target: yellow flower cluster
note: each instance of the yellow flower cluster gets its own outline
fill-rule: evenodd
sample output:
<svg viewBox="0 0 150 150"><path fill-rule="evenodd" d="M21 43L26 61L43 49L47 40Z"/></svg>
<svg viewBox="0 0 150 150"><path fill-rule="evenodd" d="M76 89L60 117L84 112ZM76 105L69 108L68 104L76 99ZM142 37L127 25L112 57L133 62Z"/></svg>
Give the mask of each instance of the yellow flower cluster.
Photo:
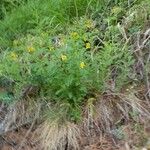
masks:
<svg viewBox="0 0 150 150"><path fill-rule="evenodd" d="M61 56L61 60L63 61L67 61L67 56L63 54ZM80 62L80 68L83 69L86 65L84 62Z"/></svg>
<svg viewBox="0 0 150 150"><path fill-rule="evenodd" d="M79 34L76 32L72 32L71 35L72 38L76 40L79 39Z"/></svg>
<svg viewBox="0 0 150 150"><path fill-rule="evenodd" d="M16 61L18 57L18 56L15 52L11 52L10 56L12 60Z"/></svg>
<svg viewBox="0 0 150 150"><path fill-rule="evenodd" d="M62 61L66 61L67 60L67 56L62 54L61 57Z"/></svg>
<svg viewBox="0 0 150 150"><path fill-rule="evenodd" d="M91 44L90 43L86 43L86 49L90 49L91 48Z"/></svg>
<svg viewBox="0 0 150 150"><path fill-rule="evenodd" d="M54 51L52 50L56 49L52 46L50 46L49 49L50 51Z"/></svg>
<svg viewBox="0 0 150 150"><path fill-rule="evenodd" d="M31 46L29 46L28 48L27 46L27 50L30 54L31 53L35 51L35 48Z"/></svg>
<svg viewBox="0 0 150 150"><path fill-rule="evenodd" d="M81 70L82 69L86 66L84 62L81 62L80 65Z"/></svg>
<svg viewBox="0 0 150 150"><path fill-rule="evenodd" d="M91 19L87 19L89 20L86 20L85 25L87 28L93 28L94 26L94 24L92 20Z"/></svg>

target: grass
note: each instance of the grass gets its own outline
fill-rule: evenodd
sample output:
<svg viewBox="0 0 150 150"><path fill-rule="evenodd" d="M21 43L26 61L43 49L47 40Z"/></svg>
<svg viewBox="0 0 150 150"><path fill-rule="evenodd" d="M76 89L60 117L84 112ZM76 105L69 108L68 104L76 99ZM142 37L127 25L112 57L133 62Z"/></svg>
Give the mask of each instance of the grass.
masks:
<svg viewBox="0 0 150 150"><path fill-rule="evenodd" d="M136 92L129 89L133 94L122 89L127 86L145 82L146 88L146 92L145 96L148 101L149 83L149 24L150 6L148 1L129 1L117 0L113 1L79 0L63 0L53 1L29 0L21 4L15 2L16 6L8 5L6 9L6 13L0 21L0 41L1 47L0 64L1 86L6 92L1 94L2 102L7 104L11 109L15 109L14 113L8 115L16 117L3 122L8 122L7 128L10 128L11 124L25 124L29 121L33 122L37 120L42 123L36 132L44 131L41 137L43 140L42 148L47 149L67 149L69 148L78 149L78 140L81 136L77 125L83 124L89 134L93 126L98 129L111 134L111 130L115 132L119 131L122 120L127 121L131 119L135 121L141 115L149 119L149 110L142 104L149 102L141 101ZM112 125L116 125L117 129L112 129ZM38 115L34 114L38 108ZM118 113L118 116L114 117L114 113ZM52 133L56 136L52 138ZM4 1L3 6L7 4Z"/></svg>
<svg viewBox="0 0 150 150"><path fill-rule="evenodd" d="M79 145L78 142L80 135L80 131L76 125L72 123L68 122L67 122L63 125L61 125L60 127L59 122L52 120L54 121L47 122L47 121L43 123L42 127L37 130L38 134L41 130L43 133L44 134L40 135L41 140L42 139L44 139L42 144L41 148L44 148L44 150L49 149L53 149L55 150L60 149L64 149L65 146L68 150L70 148L75 149L79 149ZM50 135L54 135L53 137Z"/></svg>
<svg viewBox="0 0 150 150"><path fill-rule="evenodd" d="M85 0L83 1L79 0L75 1L71 0L69 1L63 0L53 1L55 0L49 1L46 0L44 1L39 0L35 1L30 0L25 3L25 4L20 6L15 9L12 10L13 13L9 13L5 15L4 19L0 23L0 32L2 36L1 39L1 45L5 44L5 42L7 46L10 42L9 39L14 39L21 34L32 33L40 31L47 30L52 30L57 27L55 26L60 26L65 27L66 24L72 22L73 17L79 17L86 14L89 10L95 10L99 7L101 3L94 0L89 1Z"/></svg>

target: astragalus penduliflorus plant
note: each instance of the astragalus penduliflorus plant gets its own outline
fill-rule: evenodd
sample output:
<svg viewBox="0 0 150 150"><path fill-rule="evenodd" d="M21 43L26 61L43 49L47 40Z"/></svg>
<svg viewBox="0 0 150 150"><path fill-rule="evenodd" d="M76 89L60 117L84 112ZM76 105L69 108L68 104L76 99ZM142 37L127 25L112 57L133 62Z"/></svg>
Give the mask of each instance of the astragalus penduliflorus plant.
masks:
<svg viewBox="0 0 150 150"><path fill-rule="evenodd" d="M80 149L79 141L83 130L88 138L93 135L100 137L103 133L111 134L120 140L125 137L122 131L122 124L126 123L132 120L137 123L140 116L145 116L148 118L149 112L141 103L141 99L134 90L128 89L132 92L123 93L122 89L136 80L136 72L133 71L133 66L136 62L132 37L141 27L140 21L135 22L137 10L134 14L132 18L123 18L127 11L124 7L124 2L127 9L130 9L130 4L122 1L117 5L117 1L113 2L108 2L109 10L102 13L98 11L91 16L81 17L78 13L83 11L74 7L73 11L70 7L65 7L69 12L69 17L63 7L62 9L63 13L59 13L53 18L48 18L42 20L43 13L46 15L49 10L43 12L42 8L48 8L46 2L36 6L27 15L25 20L21 17L19 21L21 25L15 24L12 28L11 32L3 35L2 40L10 41L8 48L2 51L7 44L2 45L0 60L0 76L3 81L1 85L8 85L9 92L1 96L2 102L10 106L10 111L2 123L6 125L6 132L15 125L20 126L28 123L33 125L37 120L36 130L33 131L39 144L39 149L54 150ZM26 9L23 7L19 9L23 12L34 5L31 0L25 5ZM4 18L4 25L0 33L8 26L5 23L11 24L11 20ZM78 5L83 2L79 0L77 3L70 3L70 5ZM16 10L16 14L11 16L12 20L15 18L19 11ZM149 63L146 64L146 71L148 72ZM72 12L77 17L72 19ZM67 22L66 27L63 26L64 22ZM56 3L60 5L61 0ZM142 17L144 20L148 15ZM136 22L136 29L133 27ZM17 31L22 33L17 35ZM84 5L87 6L87 0ZM149 45L147 41L145 46ZM90 2L88 7L91 7ZM59 6L55 11L59 9Z"/></svg>
<svg viewBox="0 0 150 150"><path fill-rule="evenodd" d="M97 99L97 93L101 93L107 90L114 91L118 91L123 84L127 83L128 75L130 71L130 67L133 63L132 54L130 50L128 50L128 43L117 43L113 38L112 34L116 34L116 37L119 38L119 31L116 26L109 27L104 35L107 39L110 35L111 38L105 41L102 41L99 36L101 29L96 28L96 22L89 18L84 17L79 20L75 21L73 25L66 30L66 33L62 34L51 35L48 31L42 32L35 35L28 34L14 40L11 50L6 50L1 53L0 68L2 77L7 77L8 80L13 81L14 84L12 89L13 95L16 101L24 103L22 106L27 102L34 100L35 103L41 103L40 108L40 120L44 122L40 126L37 131L37 132L41 133L40 139L41 137L42 148L49 149L65 149L65 147L75 149L79 149L77 142L80 137L80 133L75 123L82 121L83 109L84 106L90 98ZM20 110L20 114L23 109L17 109ZM25 110L29 113L31 111ZM111 80L112 84L109 84Z"/></svg>

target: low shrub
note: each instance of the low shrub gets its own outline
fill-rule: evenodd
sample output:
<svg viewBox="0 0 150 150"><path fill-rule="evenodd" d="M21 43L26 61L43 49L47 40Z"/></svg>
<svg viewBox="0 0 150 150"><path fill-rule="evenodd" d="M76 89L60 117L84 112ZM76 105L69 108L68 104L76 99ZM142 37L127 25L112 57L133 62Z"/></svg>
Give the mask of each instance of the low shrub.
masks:
<svg viewBox="0 0 150 150"><path fill-rule="evenodd" d="M1 66L0 64L1 75L6 77L15 82L14 93L16 97L23 96L23 89L26 89L27 86L38 87L38 92L39 96L44 97L49 101L49 100L62 103L63 102L69 104L72 111L76 110L78 111L80 110L86 96L91 97L90 93L95 93L99 91L103 92L108 89L110 90L114 90L120 87L127 81L129 70L130 72L130 67L133 62L130 51L127 50L127 45L122 46L120 43L115 43L111 41L104 42L102 47L98 43L96 46L95 41L98 37L99 30L95 28L95 23L93 20L86 18L81 18L80 21L76 21L73 26L74 27L69 28L67 34L60 34L54 37L52 37L46 32L35 36L30 34L26 36L19 39L15 39L13 42L13 49L10 51L4 51L1 56ZM112 84L108 83L112 80ZM27 97L30 94L26 94ZM73 115L76 116L76 113Z"/></svg>

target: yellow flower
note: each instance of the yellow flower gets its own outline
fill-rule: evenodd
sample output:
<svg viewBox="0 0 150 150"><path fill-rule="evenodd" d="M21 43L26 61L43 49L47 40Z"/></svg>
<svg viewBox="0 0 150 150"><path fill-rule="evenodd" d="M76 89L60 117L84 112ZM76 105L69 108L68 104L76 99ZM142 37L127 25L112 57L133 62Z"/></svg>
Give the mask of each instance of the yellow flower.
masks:
<svg viewBox="0 0 150 150"><path fill-rule="evenodd" d="M91 48L91 44L90 43L86 43L86 49L90 49Z"/></svg>
<svg viewBox="0 0 150 150"><path fill-rule="evenodd" d="M79 34L76 32L72 32L71 35L73 39L78 39L79 38Z"/></svg>
<svg viewBox="0 0 150 150"><path fill-rule="evenodd" d="M17 60L18 56L15 52L11 52L10 56L12 60L15 60L13 61Z"/></svg>
<svg viewBox="0 0 150 150"><path fill-rule="evenodd" d="M27 51L30 53L34 52L35 50L35 48L31 46L29 47L27 47Z"/></svg>
<svg viewBox="0 0 150 150"><path fill-rule="evenodd" d="M86 19L85 26L88 28L93 28L94 26L94 24L92 20L88 19L87 21Z"/></svg>
<svg viewBox="0 0 150 150"><path fill-rule="evenodd" d="M66 61L67 60L67 56L62 54L61 57L62 61Z"/></svg>
<svg viewBox="0 0 150 150"><path fill-rule="evenodd" d="M86 66L84 62L81 62L80 65L81 70L82 69Z"/></svg>
<svg viewBox="0 0 150 150"><path fill-rule="evenodd" d="M51 51L55 50L54 49L53 45L52 48L50 45L49 50Z"/></svg>

